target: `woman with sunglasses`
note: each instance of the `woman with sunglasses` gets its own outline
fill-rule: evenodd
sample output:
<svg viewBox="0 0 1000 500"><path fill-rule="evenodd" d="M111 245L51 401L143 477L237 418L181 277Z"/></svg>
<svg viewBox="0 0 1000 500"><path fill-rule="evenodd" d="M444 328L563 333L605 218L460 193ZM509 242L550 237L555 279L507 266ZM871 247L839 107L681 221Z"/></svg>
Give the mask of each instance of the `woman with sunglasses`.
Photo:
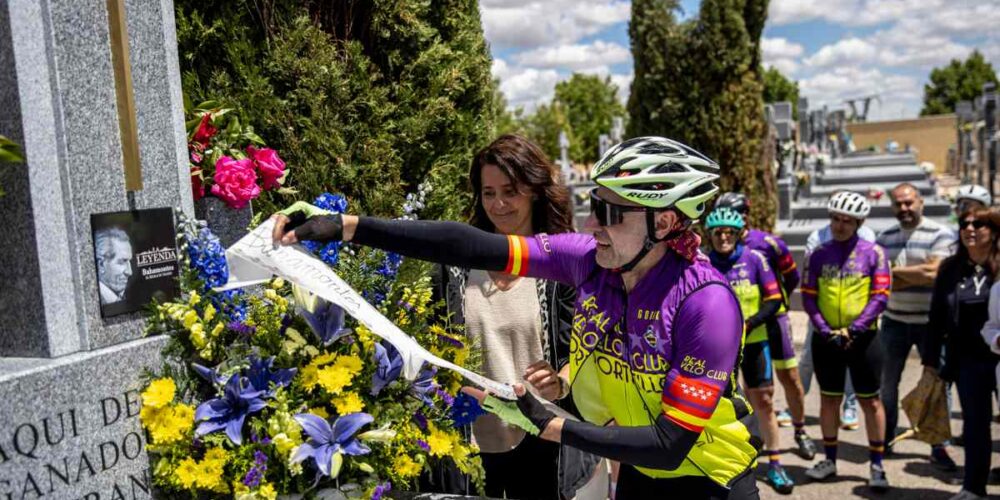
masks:
<svg viewBox="0 0 1000 500"><path fill-rule="evenodd" d="M745 324L745 339L742 359L739 366L752 407L760 420L764 443L762 455L767 457L769 465L765 480L780 494L792 494L794 483L780 463L780 444L778 424L774 409L773 398L774 392L771 350L768 335L768 324L779 311L783 300L782 291L774 271L763 254L746 246L740 239L745 223L741 214L729 208L717 208L705 219L711 245L709 256L712 265L725 276L739 300Z"/></svg>
<svg viewBox="0 0 1000 500"><path fill-rule="evenodd" d="M737 300L725 280L698 250L701 241L688 227L701 216L718 190L719 165L691 148L666 138L644 137L626 141L610 149L594 167L590 176L598 186L591 194L591 214L585 227L593 234L499 235L458 223L390 220L318 212L301 202L275 216L274 241L290 245L302 239L351 241L445 264L555 280L573 285L577 292L569 358L571 395L585 423L559 418L519 384L514 385L517 401L505 404L486 397L487 407L511 421L520 421L544 440L558 442L622 463L616 494L618 500L662 498L667 491L673 496L716 499L759 498L751 468L761 441L750 434L751 413L732 374L742 347L742 318Z"/></svg>
<svg viewBox="0 0 1000 500"><path fill-rule="evenodd" d="M962 409L965 458L965 473L962 490L951 499L961 500L985 498L990 467L991 449L992 393L995 388L995 369L999 358L984 341L980 334L987 320L991 287L998 270L998 252L997 241L1000 234L1000 214L984 209L963 211L959 219L959 244L955 255L942 261L934 286L930 314L930 320L922 364L929 369L936 370L942 379L956 384ZM939 356L928 353L941 353L941 344L945 342L945 361L941 367Z"/></svg>

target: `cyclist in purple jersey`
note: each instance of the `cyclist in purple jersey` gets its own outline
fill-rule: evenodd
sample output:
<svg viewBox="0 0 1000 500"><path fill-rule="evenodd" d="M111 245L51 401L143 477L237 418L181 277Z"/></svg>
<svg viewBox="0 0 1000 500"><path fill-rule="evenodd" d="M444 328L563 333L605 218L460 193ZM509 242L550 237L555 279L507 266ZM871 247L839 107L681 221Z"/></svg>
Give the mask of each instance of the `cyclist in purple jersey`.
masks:
<svg viewBox="0 0 1000 500"><path fill-rule="evenodd" d="M746 227L743 232L743 243L746 247L760 252L766 257L769 264L776 272L782 288L783 301L778 313L767 322L768 341L776 375L784 390L788 406L788 410L779 414L778 420L780 425L792 424L795 428L794 435L798 453L807 460L813 459L816 453L816 445L805 431L804 386L797 368L798 362L795 354L790 322L787 313L789 298L799 284L800 276L794 259L785 242L780 238L767 232ZM728 192L721 195L716 203L716 207L728 207L740 213L745 221L750 209L750 203L746 196L740 193Z"/></svg>
<svg viewBox="0 0 1000 500"><path fill-rule="evenodd" d="M864 197L856 193L845 191L832 196L828 206L834 239L822 245L811 254L802 286L803 306L815 329L811 346L816 377L821 391L821 407L820 418L826 458L807 471L809 478L823 480L836 475L838 412L844 392L845 376L848 370L865 417L865 426L869 441L870 471L869 486L878 492L889 487L882 463L884 451L885 414L879 396L882 355L881 344L875 340L877 319L885 308L890 291L891 277L885 253L878 244L862 240L856 234L870 212L870 206Z"/></svg>
<svg viewBox="0 0 1000 500"><path fill-rule="evenodd" d="M274 241L289 245L302 239L351 241L449 265L497 271L570 283L577 288L576 312L570 347L569 392L586 422L558 418L518 383L516 407L544 439L559 442L621 462L617 499L662 498L663 491L701 498L758 498L752 470L761 441L751 433L754 419L733 375L741 349L743 321L738 302L723 278L698 251L699 238L687 227L700 216L717 191L718 165L689 147L666 138L644 137L618 144L596 164L591 175L599 187L591 192L591 213L586 226L593 234L506 236L482 231L460 223L391 220L322 213L301 202L276 215Z"/></svg>
<svg viewBox="0 0 1000 500"><path fill-rule="evenodd" d="M777 313L782 302L782 295L777 279L763 254L748 248L739 240L745 223L742 216L736 211L726 208L717 208L706 219L705 227L709 234L712 249L709 255L712 265L724 275L738 298L744 318L746 336L740 369L752 406L760 421L765 447L762 454L768 458L769 465L765 478L779 494L791 494L795 484L780 463L780 448L779 430L774 411L771 353L765 324Z"/></svg>

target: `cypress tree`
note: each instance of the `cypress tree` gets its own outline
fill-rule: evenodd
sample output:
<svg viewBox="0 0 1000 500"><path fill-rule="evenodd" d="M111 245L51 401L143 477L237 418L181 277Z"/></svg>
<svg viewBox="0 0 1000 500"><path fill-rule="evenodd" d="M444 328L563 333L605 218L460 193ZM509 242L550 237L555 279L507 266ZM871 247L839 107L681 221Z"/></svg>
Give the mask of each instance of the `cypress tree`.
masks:
<svg viewBox="0 0 1000 500"><path fill-rule="evenodd" d="M634 73L627 105L629 118L626 128L626 136L633 137L647 135L663 135L662 124L662 109L667 99L669 87L664 84L669 74L668 59L671 38L676 36L676 24L673 17L673 11L677 8L678 0L633 0L631 7L631 19L629 23L629 31Z"/></svg>
<svg viewBox="0 0 1000 500"><path fill-rule="evenodd" d="M654 51L658 43L668 63L657 80L653 72L636 70L633 91L645 91L658 106L655 114L630 105L633 134L660 134L686 143L717 161L722 169L721 188L725 191L738 191L747 194L752 201L750 224L756 227L769 228L773 226L776 200L774 174L763 147L768 133L763 111L760 38L766 17L767 0L702 0L698 18L670 28L665 36L657 31L654 39L632 40L634 55L636 46ZM638 15L633 3L633 16ZM632 24L639 23L634 16Z"/></svg>

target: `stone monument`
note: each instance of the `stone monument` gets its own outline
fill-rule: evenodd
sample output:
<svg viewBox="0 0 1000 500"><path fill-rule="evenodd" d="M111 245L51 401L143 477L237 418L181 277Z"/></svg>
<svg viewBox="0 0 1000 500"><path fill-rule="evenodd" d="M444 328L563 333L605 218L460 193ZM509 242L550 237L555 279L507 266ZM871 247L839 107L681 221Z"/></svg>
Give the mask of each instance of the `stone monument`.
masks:
<svg viewBox="0 0 1000 500"><path fill-rule="evenodd" d="M144 436L138 421L140 377L144 369L159 366L163 338L144 338L141 313L101 318L90 218L92 214L176 206L193 216L172 0L0 0L0 132L22 145L26 162L0 167L0 184L6 192L0 203L7 224L0 245L0 400L0 499L63 498L94 500L109 498L150 498L152 494Z"/></svg>

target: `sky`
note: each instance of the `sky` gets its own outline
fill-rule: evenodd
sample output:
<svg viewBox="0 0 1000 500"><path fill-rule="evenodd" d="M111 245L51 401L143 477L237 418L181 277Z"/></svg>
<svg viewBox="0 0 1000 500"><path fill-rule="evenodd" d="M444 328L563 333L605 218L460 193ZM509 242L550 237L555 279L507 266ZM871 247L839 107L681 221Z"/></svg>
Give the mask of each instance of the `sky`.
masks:
<svg viewBox="0 0 1000 500"><path fill-rule="evenodd" d="M976 48L1000 71L1000 0L771 0L762 45L765 66L773 66L800 83L800 95L807 97L812 110L825 105L832 109L845 108L844 99L875 95L868 120L911 118L919 114L924 85L932 68L946 64L953 59L964 59ZM628 31L631 2L619 0L481 0L480 5L484 29L494 59L492 69L511 108L522 106L529 110L552 99L555 84L575 72L609 75L625 101L633 73ZM700 0L681 0L680 20L697 16Z"/></svg>

